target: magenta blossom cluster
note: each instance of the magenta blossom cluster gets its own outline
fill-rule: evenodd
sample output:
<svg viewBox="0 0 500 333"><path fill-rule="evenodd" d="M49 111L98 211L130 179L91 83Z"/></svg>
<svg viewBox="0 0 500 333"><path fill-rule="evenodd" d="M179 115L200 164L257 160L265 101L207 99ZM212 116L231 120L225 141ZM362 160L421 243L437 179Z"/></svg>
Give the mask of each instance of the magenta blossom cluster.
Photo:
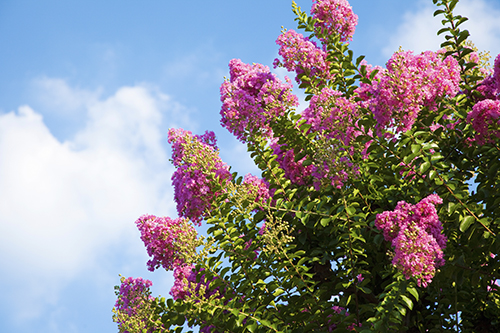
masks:
<svg viewBox="0 0 500 333"><path fill-rule="evenodd" d="M141 239L145 245L149 256L154 259L148 261L147 265L149 270L153 271L161 266L167 270L171 270L186 263L186 258L192 257L196 252L196 248L197 232L187 219L183 218L172 219L168 217L157 217L153 215L143 215L135 222L141 233Z"/></svg>
<svg viewBox="0 0 500 333"><path fill-rule="evenodd" d="M269 189L269 184L265 180L251 174L247 174L244 178L242 185L247 188L247 193L255 202L260 203L266 202L271 196Z"/></svg>
<svg viewBox="0 0 500 333"><path fill-rule="evenodd" d="M282 33L275 42L280 46L278 54L282 57L283 61L275 59L274 64L274 68L279 67L283 67L292 72L296 73L296 79L297 83L301 83L300 76L305 73L309 78L318 77L326 80L331 77L329 70L330 64L326 59L327 57L327 53L316 45L316 43L303 35L292 30L289 30Z"/></svg>
<svg viewBox="0 0 500 333"><path fill-rule="evenodd" d="M471 123L473 128L477 133L474 140L480 145L488 142L493 143L495 139L500 139L500 100L495 100L487 99L478 102L474 105L472 110L467 117L467 122Z"/></svg>
<svg viewBox="0 0 500 333"><path fill-rule="evenodd" d="M219 289L209 290L209 285L211 281L215 280L215 278L210 281L205 280L205 275L201 276L200 282L196 282L197 273L193 264L181 267L176 267L174 274L174 284L170 291L170 295L176 300L180 299L183 300L193 295L192 293L199 297L208 298L218 292ZM200 333L217 333L213 325L211 325L200 328ZM200 295L200 289L205 291L205 295Z"/></svg>
<svg viewBox="0 0 500 333"><path fill-rule="evenodd" d="M497 99L500 90L497 90L497 86L495 77L492 75L488 75L481 81L477 88L477 91L482 95L481 99L489 99L493 100Z"/></svg>
<svg viewBox="0 0 500 333"><path fill-rule="evenodd" d="M313 169L313 165L303 165L306 159L306 156L295 162L295 155L293 149L289 149L286 144L280 144L276 142L278 140L274 140L270 146L273 150L274 155L277 155L276 160L285 173L285 177L295 184L300 185L306 185L311 175Z"/></svg>
<svg viewBox="0 0 500 333"><path fill-rule="evenodd" d="M443 251L446 246L447 237L442 233L442 225L437 214L435 204L442 204L442 199L436 194L431 194L414 205L401 201L397 205L394 211L386 211L376 216L375 224L377 228L383 231L384 237L387 241L391 241L392 245L395 249L395 254L392 262L405 276L408 279L412 276L417 278L417 285L426 287L432 280L438 267L444 265Z"/></svg>
<svg viewBox="0 0 500 333"><path fill-rule="evenodd" d="M431 110L435 110L440 99L446 96L454 97L459 92L460 68L457 61L450 55L443 60L441 54L427 51L415 56L412 51L401 51L395 53L387 63L387 69L378 73L378 80L373 81L369 88L362 82L359 92L366 96L371 96L368 105L378 123L378 129L396 126L398 131L408 131L414 123L421 109L426 106Z"/></svg>
<svg viewBox="0 0 500 333"><path fill-rule="evenodd" d="M310 101L309 107L304 110L301 117L306 120L307 123L312 125L310 130L322 134L327 138L333 138L339 140L341 144L348 145L359 133L355 124L361 115L357 103L351 99L347 99L338 91L325 87L321 91L318 95L314 95Z"/></svg>
<svg viewBox="0 0 500 333"><path fill-rule="evenodd" d="M210 289L209 286L211 282L218 278L216 277L209 281L203 273L200 279L200 283L196 281L198 273L195 269L195 265L187 265L185 266L177 267L174 271L174 285L171 289L170 294L175 299L185 299L186 297L193 296L208 298L212 295L219 293L219 288ZM203 272L204 268L200 271Z"/></svg>
<svg viewBox="0 0 500 333"><path fill-rule="evenodd" d="M186 265L184 266L179 266L175 267L174 274L174 284L171 289L169 293L173 298L175 300L180 299L184 299L190 294L189 287L189 280L192 274L194 274L193 270L195 265Z"/></svg>
<svg viewBox="0 0 500 333"><path fill-rule="evenodd" d="M481 75L485 78L481 81L480 81L476 89L482 96L478 100L487 99L497 100L500 96L500 53L495 59L493 69L482 67L479 68L480 75ZM479 63L480 61L479 55L475 52L472 52L470 58L471 62Z"/></svg>
<svg viewBox="0 0 500 333"><path fill-rule="evenodd" d="M467 122L470 123L476 132L475 138L471 141L476 141L477 144L482 145L486 143L492 143L500 138L500 53L495 59L494 64L493 73L484 79L481 83L478 89L482 94L484 99L479 101L473 106L472 110L467 117Z"/></svg>
<svg viewBox="0 0 500 333"><path fill-rule="evenodd" d="M343 97L341 93L332 89L326 87L321 90L320 94L312 96L309 107L304 110L302 117L307 123L312 125L309 131L318 133L318 138L324 145L315 156L315 162L312 168L313 184L317 190L324 185L332 185L337 188L341 188L351 175L359 173L358 167L351 162L349 156L354 152L349 147L353 139L361 133L356 124L361 115L359 110L358 103L351 99Z"/></svg>
<svg viewBox="0 0 500 333"><path fill-rule="evenodd" d="M327 36L331 35L340 37L340 41L344 42L352 40L358 20L358 16L354 14L350 5L347 0L314 0L311 10L311 14L316 21L315 24L316 30L322 35Z"/></svg>
<svg viewBox="0 0 500 333"><path fill-rule="evenodd" d="M292 92L292 85L289 79L284 83L271 73L269 67L259 64L246 64L238 59L232 59L229 64L230 74L230 79L225 81L220 87L222 104L221 113L221 124L243 142L247 142L251 136L272 137L272 131L269 124L274 118L284 115L287 110L298 106L298 99Z"/></svg>
<svg viewBox="0 0 500 333"><path fill-rule="evenodd" d="M378 85L382 78L385 73L386 75L386 70L380 66L374 66L368 63L364 58L359 65L364 66L366 70L366 78L370 77L375 70L376 72L373 78L372 82L370 84L362 82L360 82L359 87L355 89L356 95L360 99L359 106L365 108L370 108L371 99L376 92Z"/></svg>
<svg viewBox="0 0 500 333"><path fill-rule="evenodd" d="M137 312L137 308L142 306L146 301L150 301L154 300L154 297L150 296L149 289L152 285L152 282L149 280L141 278L135 278L129 277L127 278L122 278L122 279L118 294L118 298L115 304L115 308L121 312L126 314L130 316L134 316Z"/></svg>
<svg viewBox="0 0 500 333"><path fill-rule="evenodd" d="M181 217L185 217L200 225L205 212L210 206L216 196L220 194L225 190L225 186L232 178L229 168L220 158L216 144L215 136L212 131L200 136L194 135L189 131L181 129L170 129L168 133L168 142L172 144L172 160L174 165L177 168L172 177L174 188L175 198L178 213Z"/></svg>
<svg viewBox="0 0 500 333"><path fill-rule="evenodd" d="M117 293L118 298L115 304L115 310L119 316L115 317L115 321L117 321L120 332L127 333L134 333L129 331L128 330L128 318L134 318L141 317L141 312L150 305L147 305L155 300L155 298L151 296L150 289L153 283L149 280L141 278L134 278L130 277L126 278L122 277L121 284ZM146 328L147 324L143 318L144 328ZM149 328L148 332L152 332L154 330Z"/></svg>
<svg viewBox="0 0 500 333"><path fill-rule="evenodd" d="M499 92L500 92L500 54L495 58L494 62L494 66L493 71L494 69L493 76L494 80L496 84L496 91Z"/></svg>

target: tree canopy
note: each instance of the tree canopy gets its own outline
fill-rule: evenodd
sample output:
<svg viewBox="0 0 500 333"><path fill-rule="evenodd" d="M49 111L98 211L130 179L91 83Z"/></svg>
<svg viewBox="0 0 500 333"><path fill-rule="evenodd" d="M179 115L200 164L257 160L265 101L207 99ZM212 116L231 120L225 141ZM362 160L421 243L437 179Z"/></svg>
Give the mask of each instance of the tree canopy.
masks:
<svg viewBox="0 0 500 333"><path fill-rule="evenodd" d="M198 325L200 332L434 332L449 331L500 332L500 265L498 259L500 245L500 55L495 58L491 69L484 54L478 53L460 25L468 19L453 12L458 0L433 0L444 27L437 32L444 37L441 50L419 53L401 50L393 54L384 68L367 64L363 56L355 57L349 46L358 20L347 0L314 0L309 14L293 3L299 32L285 29L277 39L279 57L272 65L288 69L305 95L306 110L297 113L299 102L290 79L280 80L267 66L234 59L229 62L230 77L221 84L221 124L246 145L261 174L240 176L221 160L214 132L197 135L182 129L171 129L167 135L172 148L172 162L176 168L172 178L179 217L140 216L136 223L151 259L147 264L149 271L161 268L174 271L175 284L170 291L170 300L151 296L149 280L123 277L113 315L120 332L179 332ZM208 236L198 235L194 226L208 224Z"/></svg>

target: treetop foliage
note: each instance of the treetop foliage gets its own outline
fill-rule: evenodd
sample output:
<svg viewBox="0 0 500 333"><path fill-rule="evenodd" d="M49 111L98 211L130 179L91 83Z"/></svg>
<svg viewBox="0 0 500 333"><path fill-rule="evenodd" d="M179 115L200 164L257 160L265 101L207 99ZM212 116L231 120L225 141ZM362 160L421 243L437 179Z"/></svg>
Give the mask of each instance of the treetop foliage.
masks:
<svg viewBox="0 0 500 333"><path fill-rule="evenodd" d="M314 0L309 14L292 3L299 31L283 30L277 41L279 57L273 66L286 68L306 95L307 108L299 114L295 109L299 103L289 78L282 82L266 65L229 61L230 77L221 84L221 124L246 145L261 174L240 176L221 160L214 133L199 135L180 129L169 130L175 171L172 177L179 218L144 215L136 222L150 257L149 269L174 270L175 283L168 299L150 296L151 281L123 277L113 315L120 332L181 332L197 325L201 332L442 332L500 332L500 99L500 55L495 58L492 70L486 66L487 60L468 39L469 32L460 28L467 18L453 13L458 0L433 0L444 27L437 33L445 38L441 49L417 54L399 49L383 67L369 65L361 56L355 58L349 47L358 20L347 0ZM208 236L197 235L193 225L208 224Z"/></svg>

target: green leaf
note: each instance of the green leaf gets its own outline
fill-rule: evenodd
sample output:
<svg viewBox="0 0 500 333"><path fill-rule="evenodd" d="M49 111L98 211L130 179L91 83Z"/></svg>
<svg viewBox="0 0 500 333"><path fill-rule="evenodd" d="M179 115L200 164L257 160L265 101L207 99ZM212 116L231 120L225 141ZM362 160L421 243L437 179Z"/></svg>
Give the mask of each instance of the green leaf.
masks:
<svg viewBox="0 0 500 333"><path fill-rule="evenodd" d="M312 164L313 163L312 160L308 159L306 159L306 160L302 162L302 166L308 166Z"/></svg>
<svg viewBox="0 0 500 333"><path fill-rule="evenodd" d="M323 227L325 227L329 224L330 220L330 218L328 217L324 218L322 218L320 222Z"/></svg>
<svg viewBox="0 0 500 333"><path fill-rule="evenodd" d="M406 295L402 294L400 296L402 301L404 302L404 306L405 304L411 311L413 307L413 303L410 298L409 299Z"/></svg>
<svg viewBox="0 0 500 333"><path fill-rule="evenodd" d="M457 41L457 45L459 45L468 37L469 37L470 34L469 34L468 30L463 30L462 32L461 30L459 37Z"/></svg>
<svg viewBox="0 0 500 333"><path fill-rule="evenodd" d="M436 10L433 15L433 16L437 16L437 15L445 13L445 11L440 9L441 10ZM440 34L438 31L438 35Z"/></svg>
<svg viewBox="0 0 500 333"><path fill-rule="evenodd" d="M413 144L412 143L411 148L412 153L418 153L422 147L421 145L417 144Z"/></svg>
<svg viewBox="0 0 500 333"><path fill-rule="evenodd" d="M247 315L241 314L238 317L238 318L236 322L236 323L239 328L244 320L245 320L246 316Z"/></svg>
<svg viewBox="0 0 500 333"><path fill-rule="evenodd" d="M460 230L463 232L465 232L475 220L476 219L472 216L468 215L469 216L465 216L460 225Z"/></svg>
<svg viewBox="0 0 500 333"><path fill-rule="evenodd" d="M423 174L430 168L431 164L429 161L425 161L427 162L422 163L420 166L419 170L421 174Z"/></svg>
<svg viewBox="0 0 500 333"><path fill-rule="evenodd" d="M354 215L356 212L356 208L354 207L350 206L346 208L346 210L347 214L352 215Z"/></svg>
<svg viewBox="0 0 500 333"><path fill-rule="evenodd" d="M356 60L356 67L358 67L361 62L365 57L366 56L363 55L359 56Z"/></svg>
<svg viewBox="0 0 500 333"><path fill-rule="evenodd" d="M457 203L453 202L450 201L447 206L448 213L450 214L450 215L454 213L456 209L459 205Z"/></svg>
<svg viewBox="0 0 500 333"><path fill-rule="evenodd" d="M245 326L250 332L254 332L257 331L258 327L257 321L256 323L253 319L252 322L250 324L246 324Z"/></svg>
<svg viewBox="0 0 500 333"><path fill-rule="evenodd" d="M439 35L445 32L450 30L450 29L449 27L445 27L441 29L437 32L437 35Z"/></svg>
<svg viewBox="0 0 500 333"><path fill-rule="evenodd" d="M277 297L278 296L284 293L284 290L280 288L279 288L275 290L273 294L273 296Z"/></svg>
<svg viewBox="0 0 500 333"><path fill-rule="evenodd" d="M411 287L407 287L407 291L410 292L410 293L416 300L418 303L419 297L419 296L418 292L416 288L409 286Z"/></svg>

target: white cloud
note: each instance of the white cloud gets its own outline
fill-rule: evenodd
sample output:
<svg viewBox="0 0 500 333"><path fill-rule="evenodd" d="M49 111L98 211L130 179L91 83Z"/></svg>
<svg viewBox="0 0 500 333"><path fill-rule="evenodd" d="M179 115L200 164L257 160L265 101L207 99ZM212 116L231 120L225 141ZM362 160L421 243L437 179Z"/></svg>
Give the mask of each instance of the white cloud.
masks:
<svg viewBox="0 0 500 333"><path fill-rule="evenodd" d="M70 88L64 81L51 79L45 88L58 100L53 104L67 105L73 96L80 98L73 104L84 107L87 113L85 126L70 141L60 142L54 137L45 124L41 115L28 106L21 106L17 111L0 115L0 229L0 260L2 281L12 287L3 296L11 305L12 316L20 320L40 316L46 305L56 305L62 289L86 270L96 269L96 279L107 280L107 273L98 260L118 247L141 252L139 256L144 257L143 249L133 222L144 213L175 216L170 179L172 169L165 149L166 125L182 125L182 107L154 89L145 86L123 87L107 99L99 99L95 93ZM111 273L116 279L119 271ZM25 299L31 300L27 306Z"/></svg>
<svg viewBox="0 0 500 333"><path fill-rule="evenodd" d="M436 32L444 26L441 25L442 15L435 17L432 15L437 8L430 1L420 0L418 4L418 10L414 12L406 12L404 15L404 21L397 29L394 35L388 38L388 43L386 47L382 49L382 53L387 59L401 46L406 50L413 50L417 52L428 50L436 50L440 48L440 44L444 41L444 34L437 36ZM461 25L461 30L468 29L471 35L471 39L480 50L490 51L493 57L497 55L500 51L500 8L497 3L484 0L461 0L454 10L455 15L461 15L469 18L469 20Z"/></svg>
<svg viewBox="0 0 500 333"><path fill-rule="evenodd" d="M80 111L80 110L98 102L98 99L101 94L101 89L97 89L96 91L91 91L79 88L70 87L65 80L58 78L41 77L33 80L32 84L36 97L42 104L46 106L49 112L57 114L57 116L70 116L75 112Z"/></svg>

